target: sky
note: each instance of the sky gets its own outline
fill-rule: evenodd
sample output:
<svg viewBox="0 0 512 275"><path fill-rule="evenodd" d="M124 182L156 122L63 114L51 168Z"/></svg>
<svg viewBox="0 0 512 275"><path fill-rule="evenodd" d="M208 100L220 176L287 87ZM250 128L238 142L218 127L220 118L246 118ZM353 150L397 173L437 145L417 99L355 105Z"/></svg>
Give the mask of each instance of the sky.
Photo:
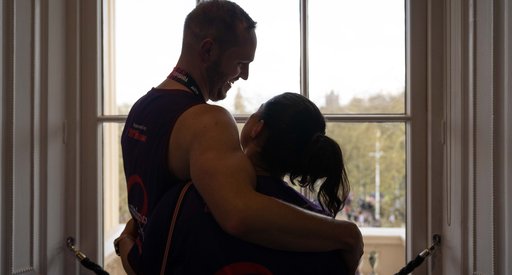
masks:
<svg viewBox="0 0 512 275"><path fill-rule="evenodd" d="M404 0L315 0L309 1L309 33L309 91L311 99L319 106L325 105L325 94L333 91L339 95L340 104L346 104L354 97L365 98L379 93L394 94L402 92L405 85L405 35ZM195 5L195 0L116 0L115 36L116 62L116 95L118 104L130 104L148 91L162 82L175 65L181 49L182 26L185 16ZM250 72L248 81L239 80L228 93L228 97L219 104L231 110L234 96L239 89L247 103L248 112L255 111L261 103L280 92L300 92L300 32L298 0L281 0L277 1L263 0L238 0L239 5L245 9L257 23L258 45L254 62L250 66Z"/></svg>

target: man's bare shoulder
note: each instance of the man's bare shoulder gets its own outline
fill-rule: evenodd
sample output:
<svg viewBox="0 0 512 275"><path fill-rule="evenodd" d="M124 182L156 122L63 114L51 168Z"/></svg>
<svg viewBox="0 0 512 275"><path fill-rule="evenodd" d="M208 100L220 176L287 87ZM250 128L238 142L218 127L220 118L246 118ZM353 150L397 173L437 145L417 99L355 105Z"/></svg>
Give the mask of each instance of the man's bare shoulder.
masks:
<svg viewBox="0 0 512 275"><path fill-rule="evenodd" d="M204 118L206 119L212 116L221 118L222 117L227 117L232 118L232 116L230 112L221 106L209 104L200 104L191 108L184 113L185 115L189 116L193 116L197 118Z"/></svg>
<svg viewBox="0 0 512 275"><path fill-rule="evenodd" d="M195 130L203 132L209 129L215 130L216 129L220 130L224 127L236 127L236 123L232 115L229 111L224 108L220 106L208 104L200 104L202 105L197 105L191 108L184 113L180 119L179 123L187 125L188 133ZM218 129L219 126L221 129Z"/></svg>
<svg viewBox="0 0 512 275"><path fill-rule="evenodd" d="M181 178L185 178L190 177L189 170L193 158L215 155L220 158L219 154L230 152L241 152L236 123L232 115L226 109L215 105L202 104L193 107L183 113L176 123L170 141L169 148L174 148L168 152L172 172Z"/></svg>

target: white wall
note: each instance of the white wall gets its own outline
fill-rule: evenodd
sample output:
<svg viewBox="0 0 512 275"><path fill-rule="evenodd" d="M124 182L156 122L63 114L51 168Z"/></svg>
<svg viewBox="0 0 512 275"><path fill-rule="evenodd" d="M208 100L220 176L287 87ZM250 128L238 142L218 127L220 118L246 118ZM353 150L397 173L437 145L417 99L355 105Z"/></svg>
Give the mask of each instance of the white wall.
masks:
<svg viewBox="0 0 512 275"><path fill-rule="evenodd" d="M510 201L511 139L511 86L509 81L512 77L511 68L511 7L508 1L502 0L488 1L475 1L449 0L440 2L445 8L445 28L442 35L443 45L441 53L444 57L441 80L444 87L444 112L446 127L444 151L443 179L439 183L432 182L432 206L432 219L441 222L431 224L432 231L442 231L443 241L440 252L431 263L432 274L512 274L511 257L512 206ZM436 175L432 174L433 178L440 179Z"/></svg>
<svg viewBox="0 0 512 275"><path fill-rule="evenodd" d="M76 183L66 181L67 162L64 135L66 115L66 101L69 94L74 92L66 89L68 73L66 58L67 49L66 40L66 0L21 0L13 1L1 0L2 13L2 60L1 65L2 101L1 108L2 112L1 181L0 199L2 203L1 211L2 231L1 229L0 274L65 274L66 264L72 269L76 267L76 261L65 245L66 235L66 225L76 223L73 216L69 215L68 186Z"/></svg>

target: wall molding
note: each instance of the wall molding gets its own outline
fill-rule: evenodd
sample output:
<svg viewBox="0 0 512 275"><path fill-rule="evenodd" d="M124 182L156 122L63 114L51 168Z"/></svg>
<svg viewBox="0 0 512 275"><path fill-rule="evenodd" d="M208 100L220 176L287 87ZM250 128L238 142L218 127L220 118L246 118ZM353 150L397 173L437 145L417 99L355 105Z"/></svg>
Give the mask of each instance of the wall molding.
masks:
<svg viewBox="0 0 512 275"><path fill-rule="evenodd" d="M8 274L21 274L36 271L36 237L38 230L36 223L37 218L35 211L37 204L35 191L38 179L34 175L37 158L34 150L36 126L34 121L36 114L34 113L35 77L34 67L35 61L35 23L35 3L29 0L13 1L8 12L11 13L7 25L12 33L10 43L11 50L8 55L11 60L8 64L13 67L6 69L11 72L10 81L6 92L7 96L8 111L6 115L8 134L6 147L7 155L5 161L7 178L6 182L8 191L7 208L7 223L9 227L7 237L9 241L8 262Z"/></svg>
<svg viewBox="0 0 512 275"><path fill-rule="evenodd" d="M494 237L494 263L493 267L496 274L512 274L512 265L509 260L511 256L512 242L512 215L510 197L512 197L512 188L510 188L512 163L511 164L512 150L511 146L512 138L512 116L511 109L512 99L511 97L512 87L510 79L512 78L512 57L511 49L512 45L511 41L512 35L512 6L509 1L495 1L495 7L493 17L494 42L495 46L493 50L495 54L493 59L494 65L493 81L495 84L495 99L493 103L495 132L494 139L495 149L495 153L493 161L496 164L494 168L494 201L493 210L495 223L493 231Z"/></svg>
<svg viewBox="0 0 512 275"><path fill-rule="evenodd" d="M2 187L0 191L2 195L2 224L8 226L2 226L2 248L1 252L2 258L1 272L4 274L10 273L12 269L12 249L13 245L11 239L12 234L13 186L13 127L14 123L13 118L14 86L13 82L14 54L14 32L13 28L14 12L14 6L12 1L3 0L2 5L2 47L3 51L2 56L5 62L2 62L2 98L3 96L2 106L3 110L2 115L2 126L4 130L2 133Z"/></svg>

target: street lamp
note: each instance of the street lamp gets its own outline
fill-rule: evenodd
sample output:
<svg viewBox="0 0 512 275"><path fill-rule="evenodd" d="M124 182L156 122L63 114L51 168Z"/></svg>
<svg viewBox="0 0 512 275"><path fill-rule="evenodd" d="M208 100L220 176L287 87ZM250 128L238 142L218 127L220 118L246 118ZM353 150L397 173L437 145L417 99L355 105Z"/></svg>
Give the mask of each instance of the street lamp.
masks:
<svg viewBox="0 0 512 275"><path fill-rule="evenodd" d="M381 134L380 129L377 129L376 134L375 152L372 152L369 154L375 158L375 218L376 220L380 220L380 158L383 154L383 153L380 149L380 136Z"/></svg>

